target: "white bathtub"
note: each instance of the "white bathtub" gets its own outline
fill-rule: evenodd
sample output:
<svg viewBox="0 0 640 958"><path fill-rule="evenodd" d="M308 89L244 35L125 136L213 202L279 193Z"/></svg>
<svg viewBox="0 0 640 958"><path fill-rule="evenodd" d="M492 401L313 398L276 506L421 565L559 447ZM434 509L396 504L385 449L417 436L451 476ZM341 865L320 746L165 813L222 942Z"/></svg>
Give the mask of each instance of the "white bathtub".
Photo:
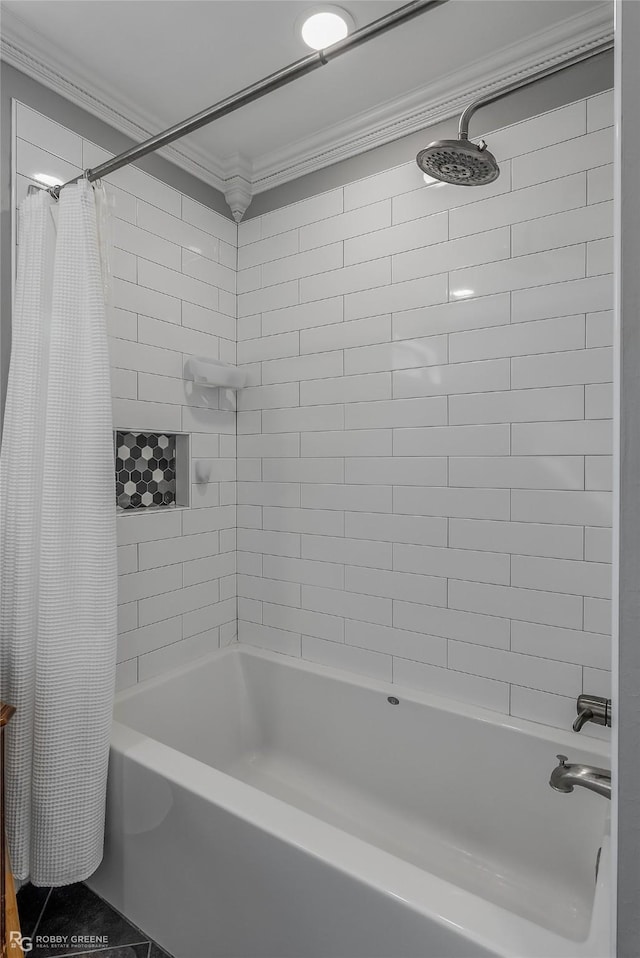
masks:
<svg viewBox="0 0 640 958"><path fill-rule="evenodd" d="M579 788L567 796L552 791L547 782L559 751L578 761L608 765L605 746L593 740L271 654L236 645L122 694L117 698L111 760L105 860L91 883L96 890L178 958L546 958L550 956L609 956L607 800ZM603 847L596 883L596 856ZM399 696L399 705L389 704L387 696Z"/></svg>

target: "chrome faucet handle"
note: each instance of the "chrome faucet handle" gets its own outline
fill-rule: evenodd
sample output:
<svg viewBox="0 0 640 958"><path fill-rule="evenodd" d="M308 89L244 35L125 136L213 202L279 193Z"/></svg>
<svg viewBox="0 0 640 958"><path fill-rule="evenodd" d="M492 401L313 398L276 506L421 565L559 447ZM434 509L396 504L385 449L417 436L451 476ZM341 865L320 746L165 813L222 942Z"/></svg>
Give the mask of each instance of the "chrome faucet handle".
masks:
<svg viewBox="0 0 640 958"><path fill-rule="evenodd" d="M579 732L587 722L592 721L594 724L611 727L611 700L604 697L586 694L580 694L577 700L577 717L574 722L572 727L575 732Z"/></svg>
<svg viewBox="0 0 640 958"><path fill-rule="evenodd" d="M567 755L557 754L556 757L559 761L560 766L565 766L567 761Z"/></svg>
<svg viewBox="0 0 640 958"><path fill-rule="evenodd" d="M584 708L578 713L577 717L574 721L572 727L575 732L580 732L583 726L589 721L594 720L594 714L591 708Z"/></svg>

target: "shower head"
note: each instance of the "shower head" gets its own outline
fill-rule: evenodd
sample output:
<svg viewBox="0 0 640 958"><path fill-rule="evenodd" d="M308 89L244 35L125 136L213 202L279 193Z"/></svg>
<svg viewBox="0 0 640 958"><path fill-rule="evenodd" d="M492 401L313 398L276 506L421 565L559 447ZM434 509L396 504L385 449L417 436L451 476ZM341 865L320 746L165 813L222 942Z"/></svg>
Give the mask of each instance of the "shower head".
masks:
<svg viewBox="0 0 640 958"><path fill-rule="evenodd" d="M462 186L480 186L493 182L501 173L496 159L487 149L483 140L477 145L471 142L465 137L461 136L458 140L441 140L433 142L417 154L416 161L420 169L429 176L447 183Z"/></svg>
<svg viewBox="0 0 640 958"><path fill-rule="evenodd" d="M486 92L467 106L460 116L457 140L442 140L433 142L417 154L416 160L420 169L428 176L447 183L462 186L482 186L494 181L501 175L497 160L487 149L483 140L477 145L469 140L469 123L474 113L480 108L496 101L519 89L610 49L612 42L608 39L600 44L587 50L583 48L573 56L559 63L548 64L536 72L524 77L520 75L502 88Z"/></svg>

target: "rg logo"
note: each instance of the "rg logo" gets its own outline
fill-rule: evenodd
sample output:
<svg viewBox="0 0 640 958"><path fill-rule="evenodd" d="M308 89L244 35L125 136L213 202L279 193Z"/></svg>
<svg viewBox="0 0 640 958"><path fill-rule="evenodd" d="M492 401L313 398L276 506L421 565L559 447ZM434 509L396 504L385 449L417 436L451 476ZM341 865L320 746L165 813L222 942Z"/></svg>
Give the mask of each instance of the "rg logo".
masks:
<svg viewBox="0 0 640 958"><path fill-rule="evenodd" d="M10 951L16 945L21 948L24 953L27 953L31 951L33 947L33 942L32 938L26 936L22 936L20 932L15 931L11 931L9 938L9 945Z"/></svg>

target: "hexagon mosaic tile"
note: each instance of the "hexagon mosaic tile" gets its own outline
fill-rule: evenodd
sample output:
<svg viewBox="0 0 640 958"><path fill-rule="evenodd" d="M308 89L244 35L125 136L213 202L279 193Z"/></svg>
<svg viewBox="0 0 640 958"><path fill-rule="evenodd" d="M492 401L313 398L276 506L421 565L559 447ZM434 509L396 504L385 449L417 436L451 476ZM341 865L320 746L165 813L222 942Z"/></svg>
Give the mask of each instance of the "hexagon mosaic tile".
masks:
<svg viewBox="0 0 640 958"><path fill-rule="evenodd" d="M176 444L175 435L164 434L136 433L117 431L115 443L116 487L116 502L119 510L127 510L154 507L173 507L176 502Z"/></svg>

